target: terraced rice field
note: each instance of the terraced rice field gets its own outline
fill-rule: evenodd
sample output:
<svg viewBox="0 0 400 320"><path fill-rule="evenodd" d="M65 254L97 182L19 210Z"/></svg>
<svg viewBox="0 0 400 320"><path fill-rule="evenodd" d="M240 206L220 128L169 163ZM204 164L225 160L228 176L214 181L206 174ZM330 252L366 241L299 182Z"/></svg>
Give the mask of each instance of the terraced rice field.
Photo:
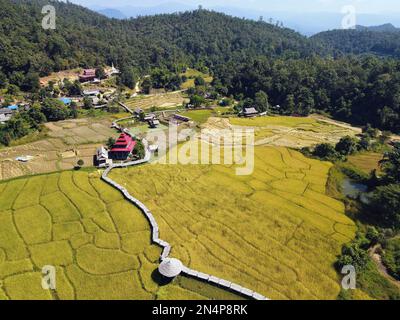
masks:
<svg viewBox="0 0 400 320"><path fill-rule="evenodd" d="M118 117L125 117L128 115L123 113L115 115L94 118L80 119L76 119L49 123L45 124L48 129L47 137L37 141L7 148L0 149L0 180L12 179L16 177L73 169L79 159L84 160L86 166L93 166L93 157L97 148L105 143L109 137L116 135L115 131L109 127L112 120ZM32 160L26 163L17 162L16 158L21 156L33 156Z"/></svg>
<svg viewBox="0 0 400 320"><path fill-rule="evenodd" d="M150 229L147 221L141 213L121 196L119 192L102 182L98 172L68 171L60 173L39 176L0 183L0 300L8 299L234 299L240 297L188 278L180 277L168 285L159 285L155 271L158 266L159 248L150 244ZM56 266L56 291L44 291L41 286L41 268L46 265Z"/></svg>
<svg viewBox="0 0 400 320"><path fill-rule="evenodd" d="M168 93L146 96L141 96L135 97L125 102L124 102L127 106L133 110L140 108L144 110L148 110L152 107L162 108L166 109L175 108L182 105L184 102L188 102L189 100L183 96L181 92L172 92Z"/></svg>
<svg viewBox="0 0 400 320"><path fill-rule="evenodd" d="M282 147L256 147L255 172L249 176L236 176L233 167L218 165L166 165L156 164L112 171L110 178L125 186L131 194L146 204L153 213L160 227L160 237L173 245L171 256L182 260L187 266L237 283L273 299L335 299L340 291L340 282L333 266L342 245L354 237L356 228L353 222L344 215L344 204L325 195L325 186L331 164L306 158L298 152Z"/></svg>
<svg viewBox="0 0 400 320"><path fill-rule="evenodd" d="M265 146L271 146L288 147L298 149L305 147L310 147L320 143L328 143L335 144L343 137L348 135L353 136L357 134L357 131L350 127L346 127L324 122L314 118L276 116L276 117L267 116L248 119L242 118L231 118L227 119L215 118L210 118L204 126L211 129L215 128L224 129L238 126L243 127L250 127L255 129L256 145Z"/></svg>

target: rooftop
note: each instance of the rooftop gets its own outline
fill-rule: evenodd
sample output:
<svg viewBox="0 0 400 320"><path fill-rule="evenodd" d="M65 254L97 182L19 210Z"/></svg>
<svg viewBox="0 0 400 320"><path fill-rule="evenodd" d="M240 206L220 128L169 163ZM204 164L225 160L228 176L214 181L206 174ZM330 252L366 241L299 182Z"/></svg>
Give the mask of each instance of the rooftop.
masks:
<svg viewBox="0 0 400 320"><path fill-rule="evenodd" d="M162 275L169 278L173 278L177 276L181 273L183 266L181 261L177 259L171 258L167 258L160 264L158 269L161 275Z"/></svg>

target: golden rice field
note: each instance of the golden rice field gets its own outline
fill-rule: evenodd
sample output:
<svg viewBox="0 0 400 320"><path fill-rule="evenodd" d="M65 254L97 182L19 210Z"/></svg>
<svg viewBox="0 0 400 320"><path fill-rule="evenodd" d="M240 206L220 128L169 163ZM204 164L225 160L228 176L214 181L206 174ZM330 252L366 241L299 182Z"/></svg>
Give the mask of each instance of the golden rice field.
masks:
<svg viewBox="0 0 400 320"><path fill-rule="evenodd" d="M149 224L140 211L123 199L120 193L101 181L99 172L68 171L59 173L37 176L26 179L18 179L0 183L0 300L9 299L197 299L235 299L239 297L223 290L181 276L168 285L160 285L154 272L157 268L160 249L150 243L150 231ZM44 291L41 286L41 268L46 265L56 266L56 291Z"/></svg>
<svg viewBox="0 0 400 320"><path fill-rule="evenodd" d="M240 284L273 299L335 299L340 291L340 281L333 266L342 245L354 237L356 228L352 220L345 216L343 203L325 195L326 183L331 164L306 158L301 154L285 147L255 147L255 172L248 176L236 176L233 167L218 165L170 165L154 164L112 171L110 177L128 188L130 193L145 203L152 211L160 227L160 237L173 245L171 256L181 259L187 266Z"/></svg>
<svg viewBox="0 0 400 320"><path fill-rule="evenodd" d="M167 92L169 93L155 94L157 95L140 96L134 97L126 101L125 104L132 109L140 108L146 111L147 110L153 107L156 107L160 109L166 109L177 108L184 103L190 101L180 92Z"/></svg>
<svg viewBox="0 0 400 320"><path fill-rule="evenodd" d="M329 123L315 118L309 117L272 116L271 116L263 116L265 117L247 118L229 118L229 124L226 126L233 126L250 127L255 129L256 145L269 146L288 147L298 149L305 147L311 147L320 143L326 143L335 144L343 137L348 135L354 137L357 133L357 129L349 126L345 126L334 123Z"/></svg>

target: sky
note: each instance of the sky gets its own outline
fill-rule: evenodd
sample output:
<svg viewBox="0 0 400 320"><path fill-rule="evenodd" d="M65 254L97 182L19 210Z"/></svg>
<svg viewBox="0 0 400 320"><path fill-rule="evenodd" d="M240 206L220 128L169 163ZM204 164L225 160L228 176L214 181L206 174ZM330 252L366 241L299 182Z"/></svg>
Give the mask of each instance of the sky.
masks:
<svg viewBox="0 0 400 320"><path fill-rule="evenodd" d="M283 11L287 12L298 13L300 7L302 12L329 12L336 13L341 12L343 6L349 5L353 5L359 13L368 13L372 14L400 12L400 1L396 0L145 0L147 1L139 0L72 0L71 2L77 3L89 7L99 7L116 8L126 6L149 7L171 2L178 2L189 5L202 5L206 7L214 7L223 6L236 7L250 9L258 9L264 11Z"/></svg>

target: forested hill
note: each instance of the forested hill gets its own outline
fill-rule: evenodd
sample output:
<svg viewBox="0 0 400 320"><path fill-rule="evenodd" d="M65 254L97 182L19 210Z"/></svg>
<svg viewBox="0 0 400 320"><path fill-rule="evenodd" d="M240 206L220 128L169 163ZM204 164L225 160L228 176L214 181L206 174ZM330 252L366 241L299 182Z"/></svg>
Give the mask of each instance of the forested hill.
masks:
<svg viewBox="0 0 400 320"><path fill-rule="evenodd" d="M322 33L310 38L304 37L292 30L275 26L262 21L254 21L231 17L224 14L203 10L173 14L143 17L127 20L112 19L70 3L50 1L56 8L57 18L56 30L45 30L41 27L42 15L41 10L49 1L39 0L0 0L0 89L6 88L10 95L18 89L33 92L32 100L40 99L38 77L56 71L78 67L96 67L113 63L121 69L123 79L125 74L140 75L151 73L155 67L161 67L158 78L176 78L185 66L200 69L208 66L214 77L213 88L224 95L230 95L241 101L241 106L261 104L265 107L279 104L282 113L306 115L312 112L323 111L343 120L364 124L369 123L382 129L400 132L400 33L342 30ZM367 53L391 58L370 57ZM362 57L347 54L362 54Z"/></svg>
<svg viewBox="0 0 400 320"><path fill-rule="evenodd" d="M313 44L304 37L289 29L280 28L264 22L258 22L231 17L223 14L202 10L169 15L161 15L121 21L108 18L77 5L63 2L49 2L55 6L57 15L57 30L44 30L41 26L42 17L41 8L50 1L32 0L0 0L0 58L2 71L13 81L19 77L15 72L27 73L32 72L44 75L50 72L75 67L95 66L103 63L134 66L140 73L154 66L166 66L171 68L182 63L192 65L204 63L209 66L229 60L244 60L248 57L262 55L270 57L284 55L298 57L307 55L314 51L321 51L321 48L313 49Z"/></svg>
<svg viewBox="0 0 400 320"><path fill-rule="evenodd" d="M400 30L396 31L382 31L379 29L357 29L355 30L335 30L323 32L311 37L312 40L317 41L324 45L326 48L337 54L373 54L381 56L386 56L400 58Z"/></svg>

